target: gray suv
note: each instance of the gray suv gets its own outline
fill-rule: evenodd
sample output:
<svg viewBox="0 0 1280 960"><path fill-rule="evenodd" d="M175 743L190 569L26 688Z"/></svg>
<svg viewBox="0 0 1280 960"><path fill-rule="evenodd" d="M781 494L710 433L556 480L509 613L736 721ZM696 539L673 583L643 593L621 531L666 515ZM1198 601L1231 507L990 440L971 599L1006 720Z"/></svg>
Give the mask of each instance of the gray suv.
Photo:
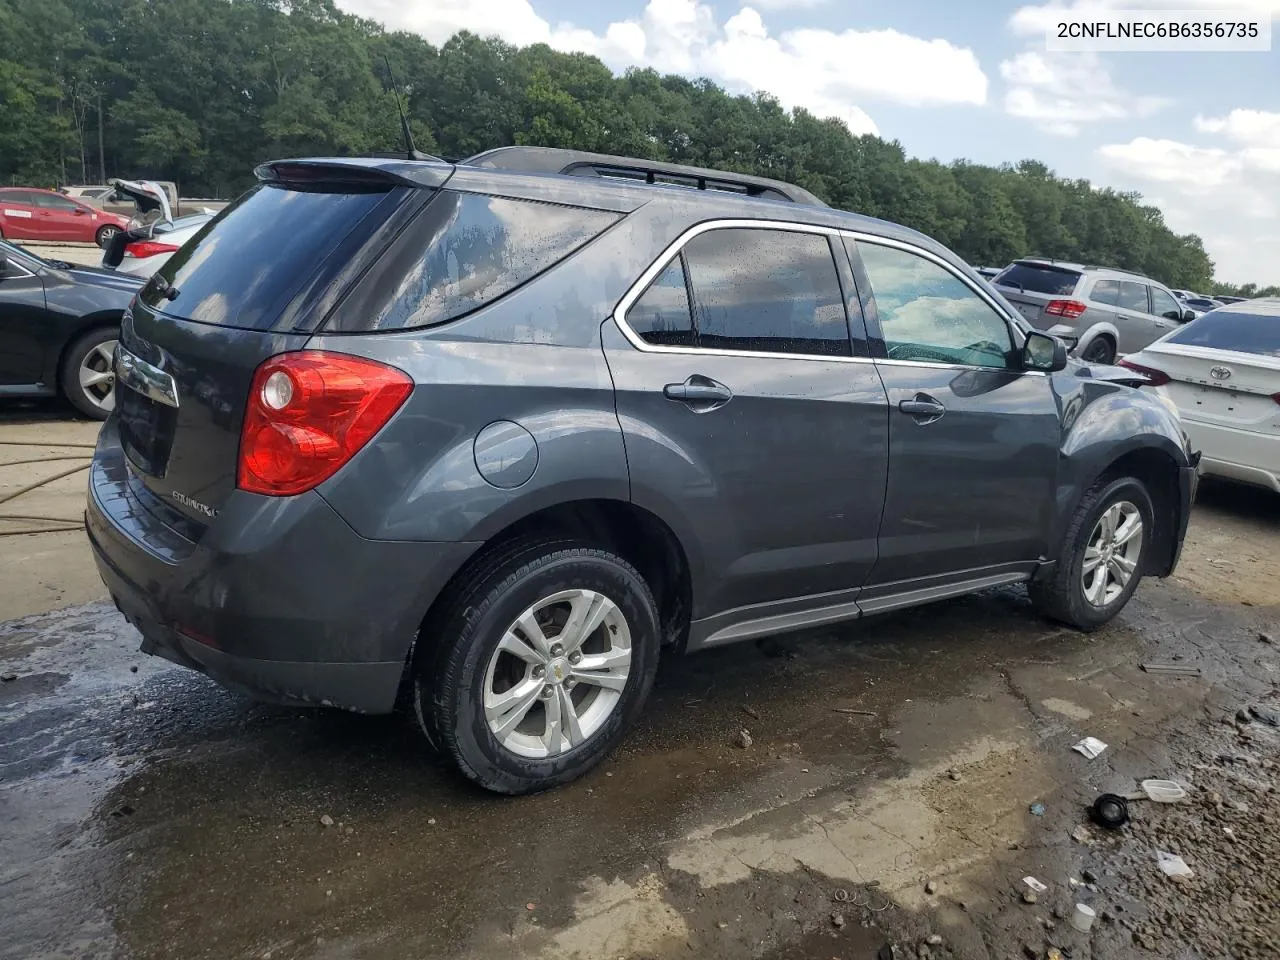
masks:
<svg viewBox="0 0 1280 960"><path fill-rule="evenodd" d="M122 323L116 412L103 427L92 466L86 525L98 567L117 605L142 634L142 648L261 698L381 714L409 702L431 742L483 787L510 794L544 789L584 773L615 744L646 702L661 651L690 651L899 609L999 585L1028 583L1036 610L1085 630L1104 624L1123 607L1144 575L1168 576L1177 562L1195 484L1195 462L1173 408L1135 387L1142 374L1069 361L1062 341L1034 330L956 255L911 229L827 208L800 187L736 174L574 152L509 147L459 163L366 159L280 161L258 169L259 184L204 227L145 286Z"/></svg>
<svg viewBox="0 0 1280 960"><path fill-rule="evenodd" d="M1184 322L1194 319L1196 314L1177 299L1168 287L1141 275L1115 269L1027 257L1008 265L992 282L1032 326L1065 339L1075 355L1090 363L1111 364L1117 357L1140 350Z"/></svg>

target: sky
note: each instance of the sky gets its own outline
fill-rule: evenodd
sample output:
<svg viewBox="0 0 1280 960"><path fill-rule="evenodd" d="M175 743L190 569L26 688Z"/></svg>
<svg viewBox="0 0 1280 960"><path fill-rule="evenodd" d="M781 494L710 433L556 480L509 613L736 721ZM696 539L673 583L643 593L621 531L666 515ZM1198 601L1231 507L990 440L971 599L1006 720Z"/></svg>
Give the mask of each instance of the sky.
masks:
<svg viewBox="0 0 1280 960"><path fill-rule="evenodd" d="M1172 230L1199 234L1216 266L1217 280L1280 284L1280 0L1054 0L1047 4L975 0L553 0L336 0L340 8L441 44L461 28L522 45L543 41L560 50L592 52L619 73L634 65L713 80L733 93L770 92L787 107L802 106L819 115L840 117L854 133L869 132L900 141L910 156L996 164L1034 157L1064 176L1086 178L1098 185L1136 191L1162 209ZM1272 17L1276 48L1269 52L1161 53L1047 53L1045 23L1061 9L1104 11L1185 9L1251 12Z"/></svg>

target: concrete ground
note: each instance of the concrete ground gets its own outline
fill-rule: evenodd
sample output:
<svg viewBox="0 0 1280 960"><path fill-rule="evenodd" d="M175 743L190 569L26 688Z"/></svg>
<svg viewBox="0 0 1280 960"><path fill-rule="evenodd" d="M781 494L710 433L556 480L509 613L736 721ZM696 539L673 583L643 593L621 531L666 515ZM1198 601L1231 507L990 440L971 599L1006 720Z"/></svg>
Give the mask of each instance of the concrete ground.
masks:
<svg viewBox="0 0 1280 960"><path fill-rule="evenodd" d="M613 758L582 781L541 796L506 800L478 793L432 756L410 720L256 706L194 674L137 653L137 636L100 596L79 533L0 535L0 738L0 958L555 958L559 960L990 958L1069 956L1073 958L1275 957L1280 878L1279 738L1266 719L1277 708L1280 620L1280 497L1205 484L1176 577L1144 583L1124 614L1089 637L1035 619L1021 589L1006 589L840 627L666 661L647 715ZM1134 823L1113 835L1087 824L1085 808L1101 790L1127 792L1143 777L1179 778L1192 792L1182 804L1131 803ZM91 424L0 424L7 462L83 449L49 442L91 442ZM81 472L0 505L0 513L78 517L85 478ZM0 466L0 496L79 461ZM1197 874L1181 885L1158 872L1156 850L1180 854ZM1062 920L1078 901L1100 916L1087 936ZM1069 749L1088 734L1110 745L1095 761ZM1200 669L1191 677L1142 671L1152 660ZM1031 904L1022 899L1027 875L1048 886Z"/></svg>
<svg viewBox="0 0 1280 960"><path fill-rule="evenodd" d="M62 260L76 264L95 266L101 265L102 250L93 244L63 243L59 242L49 243L42 243L31 241L16 241L23 247L38 256L50 259Z"/></svg>

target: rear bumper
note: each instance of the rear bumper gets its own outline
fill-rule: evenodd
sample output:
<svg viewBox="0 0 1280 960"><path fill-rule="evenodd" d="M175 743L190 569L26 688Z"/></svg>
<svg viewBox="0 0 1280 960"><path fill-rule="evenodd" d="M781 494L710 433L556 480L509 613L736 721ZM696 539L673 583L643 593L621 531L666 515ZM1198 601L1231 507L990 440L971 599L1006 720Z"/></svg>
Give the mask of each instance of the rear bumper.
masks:
<svg viewBox="0 0 1280 960"><path fill-rule="evenodd" d="M476 547L468 543L412 543L372 541L361 538L315 492L290 498L264 498L236 492L227 499L218 518L194 540L163 521L163 505L153 502L126 465L112 421L102 431L91 472L85 525L100 575L120 610L143 635L142 650L203 672L225 686L278 702L335 706L366 713L389 712L394 704L408 654L429 604Z"/></svg>
<svg viewBox="0 0 1280 960"><path fill-rule="evenodd" d="M1200 468L1200 474L1225 478L1262 487L1280 493L1280 437L1257 430L1243 430L1184 417L1184 425L1192 440L1203 453Z"/></svg>

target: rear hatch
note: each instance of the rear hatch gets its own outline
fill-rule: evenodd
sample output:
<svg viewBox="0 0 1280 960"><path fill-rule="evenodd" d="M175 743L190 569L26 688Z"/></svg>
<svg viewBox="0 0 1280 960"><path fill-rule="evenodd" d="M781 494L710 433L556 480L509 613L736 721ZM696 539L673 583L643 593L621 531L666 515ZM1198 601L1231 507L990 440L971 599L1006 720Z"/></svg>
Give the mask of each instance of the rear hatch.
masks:
<svg viewBox="0 0 1280 960"><path fill-rule="evenodd" d="M1071 298L1081 278L1080 271L1069 267L1032 261L1016 261L1008 266L991 282L998 287L1001 295L1015 307L1033 327L1044 330L1063 322L1063 315L1046 314L1045 307L1054 300L1066 300Z"/></svg>
<svg viewBox="0 0 1280 960"><path fill-rule="evenodd" d="M159 270L135 301L122 326L121 346L162 390L133 378L144 390L131 388L122 374L117 394L120 435L136 481L198 522L209 522L235 487L241 427L254 371L267 357L302 348L337 299L410 212L426 201L432 190L379 170L340 162L279 164L259 171L267 179L221 212ZM452 168L441 165L433 178L443 184ZM174 397L166 398L171 377ZM432 181L429 168L420 179Z"/></svg>

